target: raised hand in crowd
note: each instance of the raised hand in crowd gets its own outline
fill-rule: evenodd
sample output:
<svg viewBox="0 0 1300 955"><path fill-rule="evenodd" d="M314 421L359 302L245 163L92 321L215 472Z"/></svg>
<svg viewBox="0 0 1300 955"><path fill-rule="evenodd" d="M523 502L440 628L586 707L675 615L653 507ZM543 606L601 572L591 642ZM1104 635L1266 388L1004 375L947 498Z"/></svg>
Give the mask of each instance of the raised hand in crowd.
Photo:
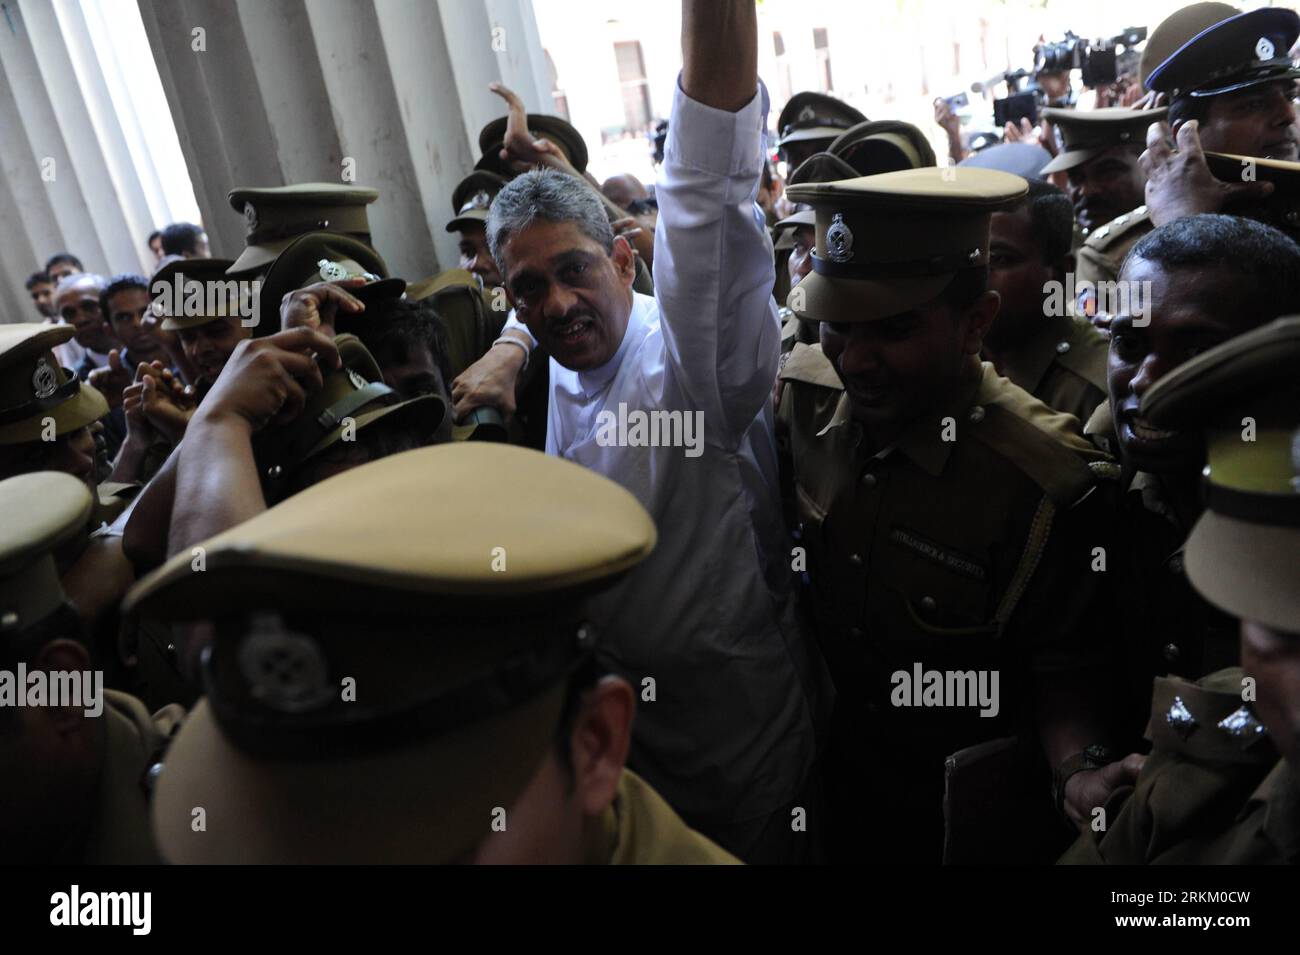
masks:
<svg viewBox="0 0 1300 955"><path fill-rule="evenodd" d="M1266 197L1274 191L1274 184L1263 180L1229 183L1218 178L1209 170L1200 141L1197 120L1188 120L1171 139L1169 123L1154 123L1148 128L1147 147L1138 161L1147 177L1145 190L1146 204L1152 223L1159 226L1186 216L1220 211L1232 200Z"/></svg>
<svg viewBox="0 0 1300 955"><path fill-rule="evenodd" d="M319 282L286 294L281 303L280 310L282 331L297 328L314 329L331 338L336 334L335 324L339 312L350 315L359 314L365 310L365 304L347 290L361 288L365 283L364 279L357 278L335 283L329 282Z"/></svg>

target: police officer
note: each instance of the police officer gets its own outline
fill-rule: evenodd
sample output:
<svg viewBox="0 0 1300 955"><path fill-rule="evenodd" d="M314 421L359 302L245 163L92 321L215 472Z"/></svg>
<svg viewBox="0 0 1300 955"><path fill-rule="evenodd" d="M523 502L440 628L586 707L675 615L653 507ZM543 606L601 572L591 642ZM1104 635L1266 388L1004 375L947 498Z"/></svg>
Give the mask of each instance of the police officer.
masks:
<svg viewBox="0 0 1300 955"><path fill-rule="evenodd" d="M1240 619L1241 666L1220 670L1194 682L1175 677L1157 678L1147 734L1153 745L1131 794L1121 793L1095 813L1096 824L1060 861L1069 863L1154 864L1300 864L1300 703L1294 691L1300 672L1300 394L1300 317L1276 320L1196 356L1157 382L1143 398L1142 413L1163 427L1195 430L1203 433L1208 462L1203 480L1207 507L1186 544L1186 568L1193 585L1210 603Z"/></svg>
<svg viewBox="0 0 1300 955"><path fill-rule="evenodd" d="M1137 215L1091 235L1080 257L1095 266L1097 279L1114 280L1125 253L1151 228L1190 214L1222 211L1231 202L1262 199L1270 193L1264 185L1240 171L1227 182L1214 177L1205 163L1203 149L1253 158L1293 161L1300 157L1292 93L1295 78L1299 75L1287 53L1300 35L1300 17L1294 11L1268 7L1237 15L1230 7L1226 18L1205 22L1223 12L1217 5L1200 4L1171 16L1151 36L1158 50L1172 50L1164 61L1154 65L1145 79L1147 89L1168 98L1168 124L1158 123L1149 128L1142 164L1147 175L1146 216Z"/></svg>
<svg viewBox="0 0 1300 955"><path fill-rule="evenodd" d="M1049 805L1023 768L1040 761L1029 725L1040 723L1053 766L1102 731L1090 714L1053 709L1091 664L1074 623L1084 618L1093 588L1082 531L1091 519L1087 502L1101 458L1078 434L1072 419L1055 413L979 361L982 340L998 308L998 296L986 289L991 215L1025 196L1025 180L988 169L916 169L834 183L791 186L790 197L816 209L816 247L796 315L822 324L820 346L796 345L780 375L784 388L778 419L788 435L800 547L806 552L807 595L839 695L827 779L845 857L868 850L920 861L969 858L971 853L952 842L944 848L944 791L967 793L966 779L945 780L945 763L1002 783L1005 797L991 800L1009 814L1004 829L985 813L974 827L959 800L949 800L949 829L1006 833L1002 845L980 847L1000 858L1032 857L1034 807ZM972 701L926 709L919 685L930 673L1000 674L1000 708L981 717ZM996 765L955 755L993 740L1010 761ZM1048 706L1034 709L1031 687Z"/></svg>
<svg viewBox="0 0 1300 955"><path fill-rule="evenodd" d="M854 107L826 93L806 91L794 94L787 102L778 116L777 124L779 157L786 163L787 170L793 171L814 153L825 151L836 138L851 128L867 121L867 117Z"/></svg>
<svg viewBox="0 0 1300 955"><path fill-rule="evenodd" d="M32 472L0 481L0 700L0 773L6 782L0 789L0 859L9 864L147 864L159 862L147 817L151 772L181 711L173 707L151 718L140 702L129 695L103 688L102 662L94 660L80 639L80 622L61 584L58 554L82 535L95 502L85 484L67 473ZM56 699L50 695L57 685L80 691L77 699ZM46 686L42 697L32 696L34 686Z"/></svg>
<svg viewBox="0 0 1300 955"><path fill-rule="evenodd" d="M631 686L594 662L600 637L584 621L584 603L640 562L655 545L654 523L629 493L588 469L529 450L482 444L422 449L370 464L323 483L206 543L207 571L195 573L186 554L141 582L128 601L131 608L173 619L207 619L213 634L201 653L204 697L169 751L153 815L163 854L171 862L405 862L728 863L736 860L688 827L646 783L624 768L635 703ZM466 487L484 507L463 507ZM203 807L204 827L194 825L195 807Z"/></svg>
<svg viewBox="0 0 1300 955"><path fill-rule="evenodd" d="M1146 131L1150 124L1165 119L1165 109L1147 110L1112 108L1085 110L1046 108L1043 118L1052 123L1058 135L1059 154L1041 170L1044 176L1065 171L1069 184L1068 191L1078 223L1085 236L1122 216L1144 214L1145 176L1138 161L1145 144ZM1080 278L1097 279L1087 268L1094 252L1080 254ZM1130 219L1125 218L1116 225L1125 225Z"/></svg>
<svg viewBox="0 0 1300 955"><path fill-rule="evenodd" d="M459 234L460 268L478 276L484 288L495 288L504 283L488 248L485 225L491 201L507 181L502 176L483 170L476 170L458 184L452 195L453 217L446 225L446 232Z"/></svg>

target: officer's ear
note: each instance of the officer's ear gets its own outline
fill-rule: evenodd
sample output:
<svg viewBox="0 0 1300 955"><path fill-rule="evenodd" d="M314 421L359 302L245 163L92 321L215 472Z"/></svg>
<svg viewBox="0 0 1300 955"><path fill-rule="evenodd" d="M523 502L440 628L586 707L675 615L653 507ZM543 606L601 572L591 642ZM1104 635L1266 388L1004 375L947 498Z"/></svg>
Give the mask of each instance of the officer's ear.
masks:
<svg viewBox="0 0 1300 955"><path fill-rule="evenodd" d="M963 317L965 325L963 336L963 351L970 355L978 355L982 350L984 338L991 326L1000 308L1000 294L991 289L985 291L966 308Z"/></svg>
<svg viewBox="0 0 1300 955"><path fill-rule="evenodd" d="M611 803L616 793L630 746L631 725L635 709L635 697L631 684L618 676L605 676L584 694L574 724L571 740L573 772L573 790L585 816L597 816Z"/></svg>
<svg viewBox="0 0 1300 955"><path fill-rule="evenodd" d="M85 711L92 707L88 694L91 689L83 680L83 701L73 705L40 707L39 711L45 718L43 729L49 741L53 741L61 752L88 751L92 738L92 720L86 718ZM88 652L82 644L70 639L60 638L48 642L36 654L28 668L30 672L40 671L51 676L56 673L79 673L84 677L90 673L90 660Z"/></svg>
<svg viewBox="0 0 1300 955"><path fill-rule="evenodd" d="M615 236L610 253L610 258L624 288L631 289L636 275L635 261L636 255L627 239L622 236Z"/></svg>

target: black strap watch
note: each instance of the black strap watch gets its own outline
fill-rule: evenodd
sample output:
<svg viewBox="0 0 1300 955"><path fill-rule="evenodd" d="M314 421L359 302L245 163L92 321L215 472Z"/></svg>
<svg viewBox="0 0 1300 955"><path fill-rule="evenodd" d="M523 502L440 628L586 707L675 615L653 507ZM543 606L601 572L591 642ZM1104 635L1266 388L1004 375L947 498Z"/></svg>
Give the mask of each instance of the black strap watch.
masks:
<svg viewBox="0 0 1300 955"><path fill-rule="evenodd" d="M1053 802L1058 812L1064 816L1065 787L1069 779L1076 773L1098 769L1115 761L1117 757L1110 748L1101 744L1092 744L1082 751L1066 758L1056 768L1053 773L1052 792Z"/></svg>

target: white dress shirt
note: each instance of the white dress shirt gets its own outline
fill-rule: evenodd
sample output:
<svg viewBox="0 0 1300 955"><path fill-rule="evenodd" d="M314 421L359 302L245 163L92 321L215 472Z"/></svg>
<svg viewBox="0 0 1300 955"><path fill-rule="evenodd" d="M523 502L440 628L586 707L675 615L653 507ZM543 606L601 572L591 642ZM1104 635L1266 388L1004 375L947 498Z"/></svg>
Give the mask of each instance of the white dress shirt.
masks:
<svg viewBox="0 0 1300 955"><path fill-rule="evenodd" d="M653 298L635 293L627 330L614 358L600 368L576 373L551 360L547 450L600 472L632 492L653 516L659 532L656 550L632 575L594 603L593 615L608 662L630 679L638 695L630 764L692 821L743 822L777 811L798 794L814 758L812 668L792 612L789 588L791 555L782 520L770 395L778 364L780 329L772 292L774 274L771 244L755 198L761 169L767 98L764 88L737 114L693 102L678 86L659 180ZM703 424L703 448L610 446L609 418L651 412L677 412Z"/></svg>

